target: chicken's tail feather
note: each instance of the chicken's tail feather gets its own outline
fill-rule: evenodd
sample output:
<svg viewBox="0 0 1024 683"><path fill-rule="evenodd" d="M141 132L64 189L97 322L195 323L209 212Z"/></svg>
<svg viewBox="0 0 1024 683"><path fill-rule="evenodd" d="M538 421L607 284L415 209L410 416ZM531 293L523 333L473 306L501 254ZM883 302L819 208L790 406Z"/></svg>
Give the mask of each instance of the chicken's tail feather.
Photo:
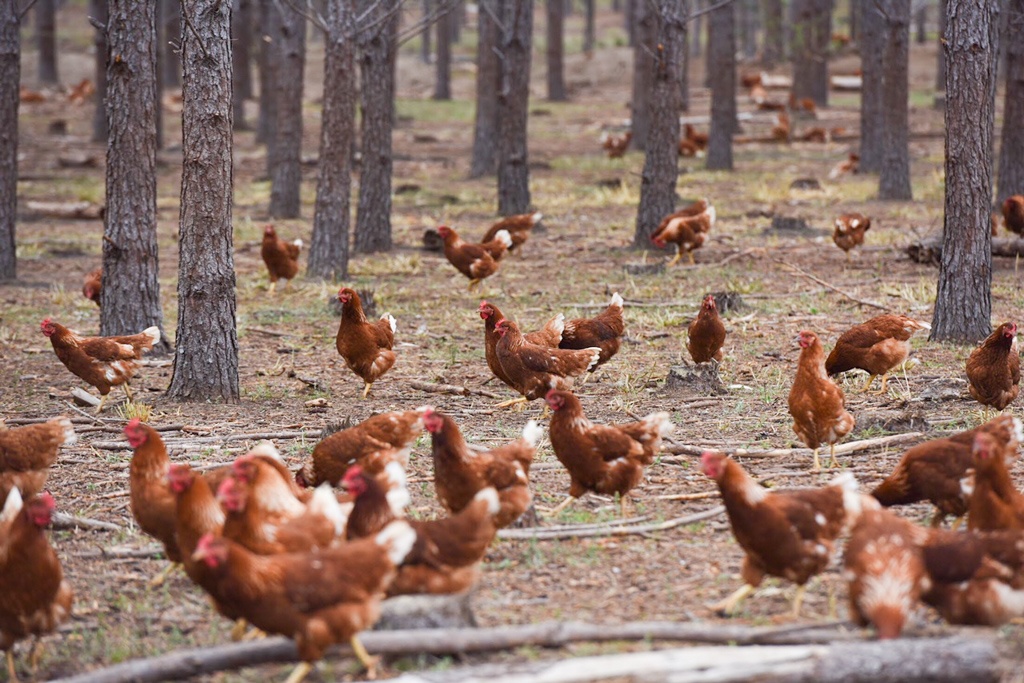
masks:
<svg viewBox="0 0 1024 683"><path fill-rule="evenodd" d="M531 224L535 225L541 221L544 215L540 212L536 212L530 216Z"/></svg>
<svg viewBox="0 0 1024 683"><path fill-rule="evenodd" d="M474 501L479 500L485 500L487 504L488 513L492 515L497 514L500 509L500 501L496 489L493 487L488 487L478 491L474 497Z"/></svg>
<svg viewBox="0 0 1024 683"><path fill-rule="evenodd" d="M149 338L152 346L159 343L161 339L161 335L160 330L158 326L153 326L143 330L142 334Z"/></svg>
<svg viewBox="0 0 1024 683"><path fill-rule="evenodd" d="M522 437L531 447L536 447L543 435L543 428L534 420L529 420L523 428Z"/></svg>
<svg viewBox="0 0 1024 683"><path fill-rule="evenodd" d="M55 421L62 431L63 439L63 446L71 445L77 442L78 436L69 418L65 417L61 417Z"/></svg>
<svg viewBox="0 0 1024 683"><path fill-rule="evenodd" d="M624 300L618 292L614 292L612 296L609 305L622 309L624 304Z"/></svg>
<svg viewBox="0 0 1024 683"><path fill-rule="evenodd" d="M5 522L11 519L19 513L23 506L23 501L21 493L17 486L13 486L10 490L8 494L3 508L0 512L0 522Z"/></svg>
<svg viewBox="0 0 1024 683"><path fill-rule="evenodd" d="M506 248L511 247L512 241L509 231L502 229L497 232L494 238L504 244Z"/></svg>
<svg viewBox="0 0 1024 683"><path fill-rule="evenodd" d="M660 437L665 437L669 435L674 431L675 427L670 418L670 414L666 411L659 411L645 416L641 421L655 429Z"/></svg>
<svg viewBox="0 0 1024 683"><path fill-rule="evenodd" d="M299 249L301 249L304 245L304 243L302 239L298 238L293 241L293 244Z"/></svg>
<svg viewBox="0 0 1024 683"><path fill-rule="evenodd" d="M414 529L405 521L398 520L392 522L379 532L375 538L376 543L386 549L389 558L395 566L400 565L411 550L416 541L417 535Z"/></svg>
<svg viewBox="0 0 1024 683"><path fill-rule="evenodd" d="M396 320L390 313L386 313L381 316L381 320L386 320L391 328L392 333L395 333L397 329Z"/></svg>
<svg viewBox="0 0 1024 683"><path fill-rule="evenodd" d="M407 478L405 470L399 462L393 461L388 463L384 470L388 480L388 490L385 497L394 515L401 517L405 515L405 510L411 503L411 497L407 487Z"/></svg>
<svg viewBox="0 0 1024 683"><path fill-rule="evenodd" d="M592 352L592 358L586 369L589 371L595 367L598 363L600 359L601 349L598 347L591 347L585 350Z"/></svg>
<svg viewBox="0 0 1024 683"><path fill-rule="evenodd" d="M255 446L249 453L253 455L269 457L282 462L284 461L279 451L271 441L262 441Z"/></svg>
<svg viewBox="0 0 1024 683"><path fill-rule="evenodd" d="M348 515L334 493L330 483L325 482L316 488L307 508L312 512L320 514L331 522L336 537L342 536L346 528Z"/></svg>

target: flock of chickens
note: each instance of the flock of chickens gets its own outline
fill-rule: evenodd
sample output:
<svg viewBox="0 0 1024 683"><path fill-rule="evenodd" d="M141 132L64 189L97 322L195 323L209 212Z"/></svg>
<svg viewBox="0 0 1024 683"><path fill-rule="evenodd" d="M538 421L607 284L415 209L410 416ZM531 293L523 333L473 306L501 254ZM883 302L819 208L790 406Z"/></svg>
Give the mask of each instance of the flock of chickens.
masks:
<svg viewBox="0 0 1024 683"><path fill-rule="evenodd" d="M152 581L157 585L179 564L242 636L245 626L294 638L303 662L288 679L297 683L332 644L348 642L372 674L375 662L358 641L358 633L374 624L385 596L465 592L479 579L481 562L498 529L517 522L533 505L529 470L544 429L531 419L517 441L486 452L468 446L453 418L428 405L414 410L380 414L322 439L300 470L289 473L273 445L265 442L227 466L201 472L171 460L157 430L134 419L124 433L134 453L130 467L130 506L140 528L162 543L171 566ZM1002 415L978 428L910 448L892 474L868 496L846 472L825 488L787 491L765 490L725 453L704 452L701 470L718 485L736 540L745 552L742 587L715 607L728 614L769 575L797 583L796 614L807 582L829 565L838 538L849 534L844 559L852 616L862 624L873 624L881 637L897 637L917 601L927 602L953 623L999 624L1024 614L1024 496L1014 488L1008 472L1024 436L1019 419ZM546 513L555 514L589 491L618 497L625 517L630 495L674 428L667 411L624 424L595 424L588 419L574 390L574 378L583 378L616 356L625 332L622 297L616 294L598 316L567 320L560 313L535 332L525 333L490 301L480 302L487 364L493 375L521 396L500 406L544 399L550 445L569 475L568 498ZM70 420L61 418L0 433L0 584L16 588L0 593L0 643L14 681L13 645L34 635L29 667L36 666L38 637L54 630L71 612L72 593L44 533L56 506L44 483L61 446L76 439ZM821 469L817 451L826 444L832 449L856 424L832 376L857 368L882 381L909 358L911 335L929 325L901 315L881 315L843 333L827 356L817 334L804 330L797 339L801 351L789 397L794 432L814 453L814 469ZM40 326L61 362L106 399L114 385L128 388L143 352L159 341L158 328L122 337L83 337L47 318ZM346 286L337 295L342 308L336 348L350 370L364 382L363 398L396 361L394 317L366 320L358 293ZM1015 323L1005 322L969 356L966 370L972 397L1000 411L1016 399L1020 377ZM492 227L480 243L467 243L446 225L440 228L446 259L474 285L495 272L506 252L522 248L541 213L508 218ZM431 437L436 497L448 515L430 522L408 519L405 470L413 443L425 430ZM715 221L715 208L704 199L666 217L652 237L655 246L678 245L672 264L700 247ZM696 363L722 362L726 332L714 297L708 294L688 330L688 351ZM272 285L295 277L301 242L287 243L266 227L262 250ZM836 221L836 243L847 250L862 240L871 220L849 213ZM937 507L932 529L919 527L884 508L928 500ZM966 533L938 528L946 515L968 518ZM100 304L100 274L83 289Z"/></svg>

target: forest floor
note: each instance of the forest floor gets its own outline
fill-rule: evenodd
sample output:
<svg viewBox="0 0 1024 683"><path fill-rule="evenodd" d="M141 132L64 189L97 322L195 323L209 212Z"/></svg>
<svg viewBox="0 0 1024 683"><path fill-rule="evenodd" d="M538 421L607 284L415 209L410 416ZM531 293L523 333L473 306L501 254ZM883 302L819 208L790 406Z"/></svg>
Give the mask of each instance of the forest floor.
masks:
<svg viewBox="0 0 1024 683"><path fill-rule="evenodd" d="M935 47L913 45L911 87L913 202L875 202L877 177L860 174L827 181L827 174L857 143L737 144L735 173L706 172L700 159L680 159L680 199L711 198L718 220L696 263L653 274L629 275L624 265L668 259L665 254L631 249L643 155L608 160L597 142L601 130L618 128L628 116L631 58L616 16L600 15L600 46L592 60L579 55L579 39L568 40L570 103L545 102L542 40L537 40L529 130L532 197L545 226L482 287L486 297L531 329L559 311L570 317L595 314L614 291L626 298L627 339L617 357L580 390L586 414L596 421L621 421L657 410L671 411L677 444L752 449L799 447L785 403L799 352L792 340L802 328L817 331L827 348L845 328L882 311L851 299L867 300L930 321L938 270L906 259L904 246L941 228L943 205L943 115L932 107ZM432 68L418 62L415 42L405 46L400 59L392 221L397 248L390 254L354 256L349 284L374 290L378 310L396 316L398 362L365 399L333 348L338 317L327 304L339 286L301 279L270 297L259 245L268 199L264 152L248 131L236 135L234 214L242 400L238 405L178 404L165 398L170 365L145 367L133 384L171 439L301 430L303 437L276 441L292 470L304 462L324 426L430 403L455 416L469 443L489 446L516 438L527 419L540 417L539 401L520 413L495 409L491 398L431 394L409 387L412 380L481 387L507 398L512 394L492 379L484 360L479 299L440 254L421 250L422 231L445 222L468 236L481 235L495 216L495 180L466 180L471 143L473 78L470 29L453 68L454 102L431 102ZM37 325L46 316L89 334L97 333L99 311L79 294L83 275L100 264L102 222L34 218L27 209L18 226L19 281L0 286L0 414L8 419L72 415L82 438L62 452L48 483L61 511L117 524L123 531L57 531L51 536L76 595L74 617L48 642L39 678L51 678L183 648L226 643L231 624L213 613L205 596L180 573L156 590L146 584L164 565L150 539L136 530L128 508L128 447L102 444L122 441L123 420L111 409L99 422L73 412L64 401L71 387L82 386L56 359ZM753 625L786 624L794 586L769 580L732 620L719 618L707 607L739 587L742 556L724 516L658 533L555 541L499 541L489 551L473 604L481 626L569 619L606 623L660 619ZM846 378L847 406L859 422L849 441L909 431L928 431L929 437L978 425L982 412L967 395L963 368L970 348L928 343L921 334L912 342L919 365L891 382L886 396L859 393L863 375ZM70 106L59 97L21 108L19 201L102 201L104 147L89 142L92 106ZM738 292L743 306L724 315L729 333L720 374L727 392L717 395L663 386L670 367L686 364L685 330L705 293ZM658 522L718 506L714 489L691 456L659 459L636 493L636 513ZM165 330L175 330L180 156L179 103L165 103L166 149L159 154L159 227ZM773 486L819 486L835 472L811 473L809 457L740 458L742 465ZM835 566L811 583L798 624L846 617L845 584ZM994 321L1010 319L1024 310L1021 276L1013 260L995 259L992 292ZM431 517L441 511L433 493L429 439L420 438L410 460L414 516ZM566 495L569 479L544 441L531 478L538 505L551 507ZM833 217L858 210L874 219L866 244L848 263L830 239ZM304 154L316 157L323 42L311 42L307 76ZM892 469L903 450L897 446L842 456L840 461L868 490ZM610 522L619 515L615 502L591 494L543 525ZM858 127L859 95L836 92L817 122L796 121L797 131L811 125ZM302 220L276 222L281 237L309 240L317 169L314 162L304 167ZM223 441L171 451L194 465L228 462L255 442ZM467 660L534 659L653 647L643 644L575 645L557 653L529 648ZM91 75L88 41L71 36L61 48L65 83ZM360 675L350 660L328 659L312 680L337 680ZM216 677L222 681L279 679L288 666L250 668ZM452 665L450 658L412 657L387 661L385 672ZM812 228L805 234L784 235L769 229L775 214L804 218ZM690 118L706 131L707 90L694 86ZM745 135L768 135L773 116L756 112L742 123ZM938 630L938 615L921 608L907 631ZM64 168L59 158L82 154L96 161L92 168ZM850 54L832 62L832 73L851 73L858 60ZM789 190L793 179L819 178L821 191ZM922 504L900 512L926 523L931 510ZM34 53L27 49L23 78L33 86ZM1004 642L1017 643L1023 633L1017 627L1000 630ZM66 136L47 132L56 119L67 122ZM833 285L834 290L800 275L790 265ZM316 378L325 388L313 390L296 377ZM574 15L567 31L578 37L581 17ZM699 84L703 64L695 61L691 83ZM306 407L314 398L326 398L326 408ZM67 15L83 22L79 3ZM753 109L740 94L741 112Z"/></svg>

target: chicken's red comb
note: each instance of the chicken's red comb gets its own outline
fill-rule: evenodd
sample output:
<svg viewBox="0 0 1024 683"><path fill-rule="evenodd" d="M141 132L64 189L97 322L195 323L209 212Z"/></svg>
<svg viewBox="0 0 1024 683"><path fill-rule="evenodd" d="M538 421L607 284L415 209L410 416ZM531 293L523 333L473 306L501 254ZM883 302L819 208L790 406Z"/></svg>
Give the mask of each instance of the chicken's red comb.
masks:
<svg viewBox="0 0 1024 683"><path fill-rule="evenodd" d="M131 418L124 428L126 432L130 429L135 430L140 426L141 422L140 418Z"/></svg>
<svg viewBox="0 0 1024 683"><path fill-rule="evenodd" d="M363 470L361 466L357 464L350 467L346 472L343 480L347 482L354 479L359 476L363 474Z"/></svg>

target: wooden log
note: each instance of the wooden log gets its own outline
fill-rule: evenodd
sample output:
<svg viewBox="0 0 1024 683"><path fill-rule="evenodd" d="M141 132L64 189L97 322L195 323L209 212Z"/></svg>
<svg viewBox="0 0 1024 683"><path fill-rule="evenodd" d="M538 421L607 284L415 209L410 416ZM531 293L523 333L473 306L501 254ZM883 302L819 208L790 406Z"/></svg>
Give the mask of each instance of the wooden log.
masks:
<svg viewBox="0 0 1024 683"><path fill-rule="evenodd" d="M725 512L724 506L718 506L705 511L660 522L627 525L616 521L583 528L573 526L567 527L545 527L525 529L503 529L498 531L498 537L502 539L551 540L588 537L615 536L645 534L656 531L662 531L716 517Z"/></svg>
<svg viewBox="0 0 1024 683"><path fill-rule="evenodd" d="M836 446L834 453L838 456L875 448L890 447L920 440L925 435L921 432L907 432L909 433L891 435L840 444ZM807 448L789 448L787 449L753 450L743 449L724 449L725 452L734 457L761 458L770 458L812 455L813 451ZM671 454L682 455L700 456L705 450L724 450L719 448L707 447L671 442L663 447L663 451Z"/></svg>
<svg viewBox="0 0 1024 683"><path fill-rule="evenodd" d="M906 252L912 261L938 266L941 260L942 244L942 237L938 236L924 239L906 246ZM1011 257L1024 256L1024 238L1008 237L992 238L992 256Z"/></svg>
<svg viewBox="0 0 1024 683"><path fill-rule="evenodd" d="M319 431L285 431L281 432L274 432L239 434L230 434L222 436L215 436L173 439L165 439L165 444L168 448L177 447L181 448L201 444L215 444L234 441L276 440L307 438L314 440L319 440ZM127 441L97 441L88 443L91 447L104 450L126 450L130 448Z"/></svg>

